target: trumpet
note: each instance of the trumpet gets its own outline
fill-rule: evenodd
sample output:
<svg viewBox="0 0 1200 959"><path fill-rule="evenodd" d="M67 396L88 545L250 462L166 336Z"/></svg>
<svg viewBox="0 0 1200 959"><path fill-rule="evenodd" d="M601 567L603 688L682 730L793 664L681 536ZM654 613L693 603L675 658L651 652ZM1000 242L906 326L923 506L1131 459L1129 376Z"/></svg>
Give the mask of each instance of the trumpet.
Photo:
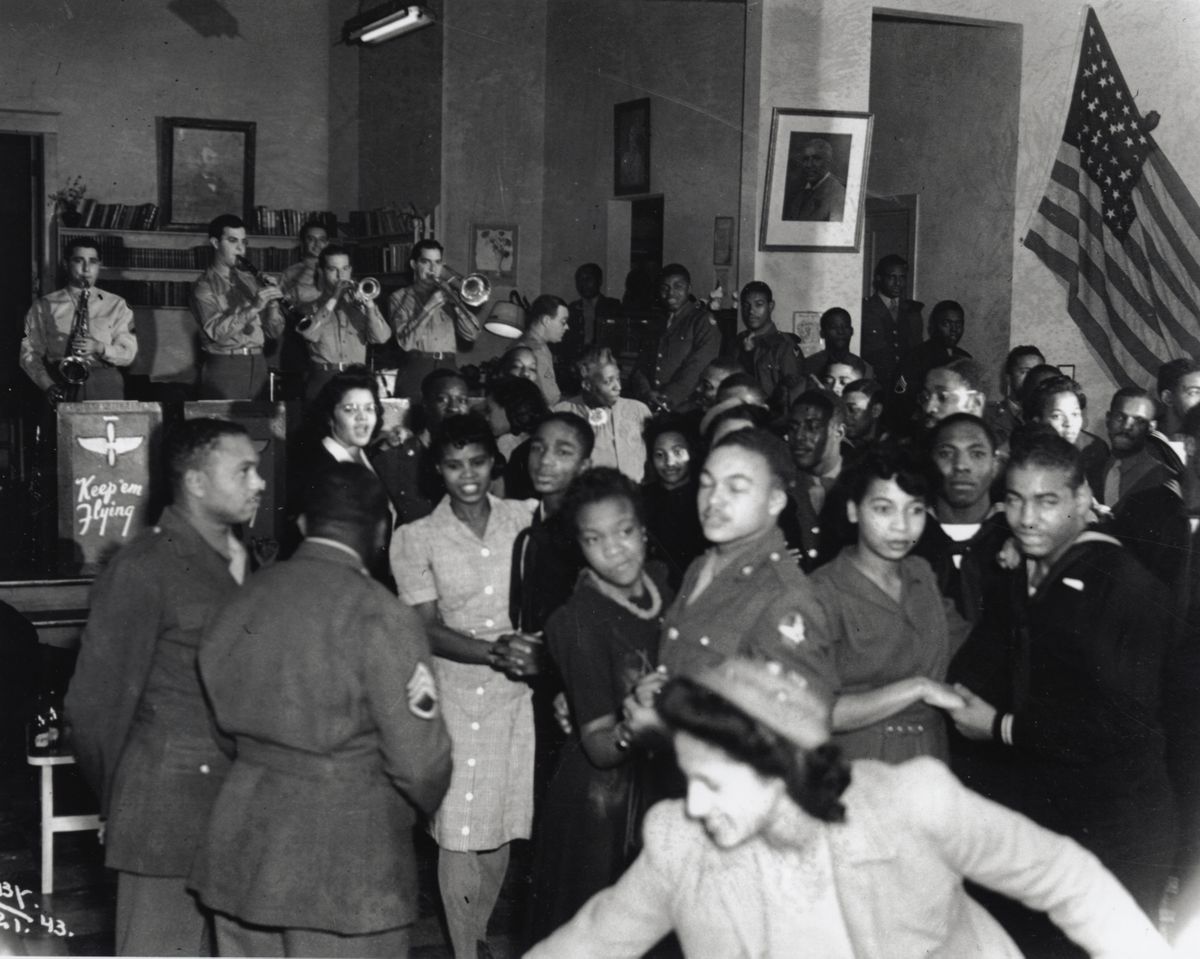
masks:
<svg viewBox="0 0 1200 959"><path fill-rule="evenodd" d="M490 282L482 273L472 273L465 276L443 264L442 270L448 277L439 277L436 283L443 292L465 306L474 309L480 307L490 299L492 292Z"/></svg>
<svg viewBox="0 0 1200 959"><path fill-rule="evenodd" d="M86 358L75 353L75 349L79 339L90 336L89 323L89 309L90 283L84 278L78 305L75 314L64 357L59 363L58 372L64 383L74 391L88 380L91 372Z"/></svg>
<svg viewBox="0 0 1200 959"><path fill-rule="evenodd" d="M381 284L375 277L366 277L354 282L353 295L356 299L363 301L372 301L378 298L381 292Z"/></svg>
<svg viewBox="0 0 1200 959"><path fill-rule="evenodd" d="M375 277L367 277L351 282L350 287L338 296L347 296L365 307L371 302L378 298L382 290L380 282ZM295 330L302 333L310 329L315 321L315 314L310 314L299 317L295 323Z"/></svg>

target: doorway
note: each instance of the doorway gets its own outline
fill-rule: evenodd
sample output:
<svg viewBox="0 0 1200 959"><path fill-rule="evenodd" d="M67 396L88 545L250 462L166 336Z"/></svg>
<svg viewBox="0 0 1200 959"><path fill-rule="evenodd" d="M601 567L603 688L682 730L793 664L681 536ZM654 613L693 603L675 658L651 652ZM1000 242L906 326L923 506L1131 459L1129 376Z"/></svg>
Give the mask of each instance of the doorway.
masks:
<svg viewBox="0 0 1200 959"><path fill-rule="evenodd" d="M36 389L20 369L19 358L25 315L34 299L42 293L43 199L46 193L44 169L44 135L0 131L0 168L7 174L0 181L0 220L7 228L0 232L0 261L7 267L0 271L0 513L10 520L0 525L0 577L6 578L30 572L38 560L37 530L39 520L53 543L53 494L47 491L54 478L46 475L44 484L35 484L31 464L38 451L31 449L40 401Z"/></svg>
<svg viewBox="0 0 1200 959"><path fill-rule="evenodd" d="M874 116L867 194L881 201L896 201L894 212L902 220L903 198L912 197L919 209L909 255L912 298L926 303L925 317L934 303L951 298L964 307L966 327L961 345L989 370L999 370L1010 344L1018 119L1021 76L1022 29L1018 24L910 14L877 13L872 20L870 91L869 109ZM879 248L868 258L864 273L891 250Z"/></svg>
<svg viewBox="0 0 1200 959"><path fill-rule="evenodd" d="M883 256L893 254L903 256L909 263L909 278L913 289L918 284L915 273L918 262L916 243L918 197L914 193L890 197L867 197L865 207L864 252L863 265L863 299L869 298L874 293L874 275L875 267Z"/></svg>

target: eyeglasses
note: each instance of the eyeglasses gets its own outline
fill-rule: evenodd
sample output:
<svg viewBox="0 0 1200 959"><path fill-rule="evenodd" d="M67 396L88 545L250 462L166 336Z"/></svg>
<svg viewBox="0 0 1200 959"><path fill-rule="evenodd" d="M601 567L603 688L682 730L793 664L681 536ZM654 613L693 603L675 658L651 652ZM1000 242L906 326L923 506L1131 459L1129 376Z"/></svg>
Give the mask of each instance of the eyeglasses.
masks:
<svg viewBox="0 0 1200 959"><path fill-rule="evenodd" d="M376 408L374 404L344 404L339 407L341 412L347 415L353 415L361 412L366 413L371 412L375 412Z"/></svg>

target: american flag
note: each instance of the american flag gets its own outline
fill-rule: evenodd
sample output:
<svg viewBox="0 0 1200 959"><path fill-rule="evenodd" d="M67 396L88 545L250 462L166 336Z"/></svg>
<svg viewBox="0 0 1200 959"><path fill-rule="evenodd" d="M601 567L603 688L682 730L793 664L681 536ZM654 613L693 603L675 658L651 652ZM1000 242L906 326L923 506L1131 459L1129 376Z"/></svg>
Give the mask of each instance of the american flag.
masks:
<svg viewBox="0 0 1200 959"><path fill-rule="evenodd" d="M1023 243L1068 285L1068 311L1108 370L1121 386L1151 386L1163 361L1184 356L1200 357L1200 208L1149 133L1155 124L1141 117L1093 10L1088 9L1071 105L1047 189Z"/></svg>

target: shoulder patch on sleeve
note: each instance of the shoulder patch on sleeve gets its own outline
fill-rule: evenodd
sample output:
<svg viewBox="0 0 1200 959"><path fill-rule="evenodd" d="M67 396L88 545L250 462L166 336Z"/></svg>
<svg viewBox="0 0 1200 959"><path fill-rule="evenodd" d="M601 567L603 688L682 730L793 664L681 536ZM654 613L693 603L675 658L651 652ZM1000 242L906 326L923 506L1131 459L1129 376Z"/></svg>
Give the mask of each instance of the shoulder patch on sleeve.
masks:
<svg viewBox="0 0 1200 959"><path fill-rule="evenodd" d="M421 719L429 720L437 716L437 692L435 680L428 666L423 662L419 662L416 666L412 675L406 685L409 709L411 713Z"/></svg>
<svg viewBox="0 0 1200 959"><path fill-rule="evenodd" d="M805 625L802 616L798 613L793 613L780 621L778 628L781 638L790 645L798 646L805 641Z"/></svg>

